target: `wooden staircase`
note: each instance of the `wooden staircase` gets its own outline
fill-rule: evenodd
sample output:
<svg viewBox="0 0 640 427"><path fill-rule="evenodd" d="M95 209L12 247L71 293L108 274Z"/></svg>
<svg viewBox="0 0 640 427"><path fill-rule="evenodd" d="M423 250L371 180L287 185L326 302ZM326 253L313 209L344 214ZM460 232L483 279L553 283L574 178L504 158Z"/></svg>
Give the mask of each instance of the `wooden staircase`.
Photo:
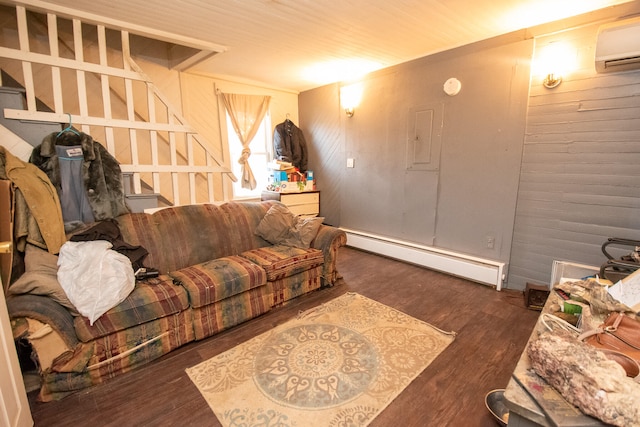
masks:
<svg viewBox="0 0 640 427"><path fill-rule="evenodd" d="M2 113L5 123L18 121L57 126L71 122L73 126L100 142L119 162L132 196L157 193L165 205L208 203L230 199L224 180L237 180L215 148L200 135L168 101L130 55L130 36L127 30L107 29L104 25L88 23L72 17L62 17L53 12L30 11L19 5L14 7L0 6L0 22L6 34L0 38L0 69L18 82L23 89L24 106L4 107ZM48 132L43 130L39 140Z"/></svg>

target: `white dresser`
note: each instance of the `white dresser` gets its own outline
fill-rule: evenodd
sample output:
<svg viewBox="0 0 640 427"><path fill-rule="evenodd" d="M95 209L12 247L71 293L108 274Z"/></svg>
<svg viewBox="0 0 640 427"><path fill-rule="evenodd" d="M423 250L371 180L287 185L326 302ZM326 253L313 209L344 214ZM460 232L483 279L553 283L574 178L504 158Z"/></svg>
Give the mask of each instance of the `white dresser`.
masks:
<svg viewBox="0 0 640 427"><path fill-rule="evenodd" d="M319 215L320 191L310 191L294 193L283 193L271 191L263 191L261 194L261 200L278 200L287 206L294 214L304 216L315 216Z"/></svg>

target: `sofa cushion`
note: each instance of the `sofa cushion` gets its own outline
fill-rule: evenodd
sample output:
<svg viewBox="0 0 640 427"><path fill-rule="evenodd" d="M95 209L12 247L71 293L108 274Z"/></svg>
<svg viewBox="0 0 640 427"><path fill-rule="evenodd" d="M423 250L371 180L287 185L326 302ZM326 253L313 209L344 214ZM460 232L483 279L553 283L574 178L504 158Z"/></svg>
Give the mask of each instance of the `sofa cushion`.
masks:
<svg viewBox="0 0 640 427"><path fill-rule="evenodd" d="M268 285L264 285L211 304L191 310L193 326L196 340L203 339L256 317L270 310L273 298Z"/></svg>
<svg viewBox="0 0 640 427"><path fill-rule="evenodd" d="M147 267L153 267L159 269L161 273L166 273L165 267L163 263L163 259L164 253L158 247L162 241L162 237L158 231L157 219L153 215L145 213L130 213L117 217L116 221L120 230L122 238L128 244L142 247L149 252L145 258L143 264Z"/></svg>
<svg viewBox="0 0 640 427"><path fill-rule="evenodd" d="M272 205L281 203L277 201L264 201L262 202L230 202L220 205L220 210L225 213L229 224L229 228L225 230L225 236L232 245L233 249L232 254L236 255L248 250L271 245L254 232Z"/></svg>
<svg viewBox="0 0 640 427"><path fill-rule="evenodd" d="M213 260L171 272L174 279L180 282L188 292L191 306L195 308L206 306L257 287L266 285L266 275L264 270L254 263L239 256L230 256Z"/></svg>
<svg viewBox="0 0 640 427"><path fill-rule="evenodd" d="M148 250L160 252L160 265L166 268L166 273L227 256L237 254L233 250L233 244L230 233L230 226L227 215L217 205L208 204L178 206L160 210L152 214L158 225L158 232L161 239L160 244ZM149 267L160 268L149 264Z"/></svg>
<svg viewBox="0 0 640 427"><path fill-rule="evenodd" d="M79 339L84 342L114 333L147 322L181 312L187 308L189 304L187 295L184 288L173 283L173 279L166 275L161 275L156 278L137 283L134 289L123 302L106 312L91 325L88 318L82 316L74 318L74 326Z"/></svg>
<svg viewBox="0 0 640 427"><path fill-rule="evenodd" d="M318 266L298 274L277 280L268 282L269 287L272 295L272 307L280 306L297 297L320 288L322 284L322 266Z"/></svg>
<svg viewBox="0 0 640 427"><path fill-rule="evenodd" d="M57 279L58 265L57 267L58 256L50 253L31 244L27 244L24 257L25 271L9 288L7 292L10 295L30 294L35 295L47 296L68 309L71 314L75 316L80 315L76 308L71 302Z"/></svg>
<svg viewBox="0 0 640 427"><path fill-rule="evenodd" d="M234 249L233 234L228 219L228 214L213 204L198 204L178 206L163 209L151 214L135 213L123 215L116 218L124 241L132 245L139 245L145 248L149 253L145 259L144 266L158 269L162 273L166 273L221 257L235 254Z"/></svg>
<svg viewBox="0 0 640 427"><path fill-rule="evenodd" d="M323 264L324 258L322 251L311 248L305 249L280 245L260 248L247 251L239 255L262 267L266 272L268 281L272 281L277 280L297 274Z"/></svg>

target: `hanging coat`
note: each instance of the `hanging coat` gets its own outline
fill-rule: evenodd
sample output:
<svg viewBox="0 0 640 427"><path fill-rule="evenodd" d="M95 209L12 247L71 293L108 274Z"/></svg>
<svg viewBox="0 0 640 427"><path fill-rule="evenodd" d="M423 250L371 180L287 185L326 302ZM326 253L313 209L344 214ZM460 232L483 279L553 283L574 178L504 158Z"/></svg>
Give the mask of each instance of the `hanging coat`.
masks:
<svg viewBox="0 0 640 427"><path fill-rule="evenodd" d="M33 165L25 162L14 156L6 149L0 145L0 179L9 179L15 187L14 239L16 243L16 249L20 252L25 252L26 244L30 243L53 254L57 254L66 239L59 199L56 190L45 173Z"/></svg>
<svg viewBox="0 0 640 427"><path fill-rule="evenodd" d="M289 162L299 169L303 174L307 169L307 150L305 138L302 132L291 120L287 119L275 127L273 141L274 145L275 157L278 160Z"/></svg>
<svg viewBox="0 0 640 427"><path fill-rule="evenodd" d="M93 140L91 136L82 132L78 134L68 131L61 134L53 133L46 136L41 144L34 148L29 161L45 172L59 193L62 191L62 185L59 160L56 150L56 146L81 146L83 159L82 170L82 179L88 202L95 221L116 217L129 212L125 199L122 181L122 173L118 162L101 144Z"/></svg>

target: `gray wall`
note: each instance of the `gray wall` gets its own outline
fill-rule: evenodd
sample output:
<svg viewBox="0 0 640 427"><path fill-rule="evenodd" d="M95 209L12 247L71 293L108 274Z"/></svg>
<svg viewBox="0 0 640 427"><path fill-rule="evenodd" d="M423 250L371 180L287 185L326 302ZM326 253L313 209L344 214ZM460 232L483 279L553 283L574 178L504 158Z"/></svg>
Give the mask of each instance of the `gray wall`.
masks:
<svg viewBox="0 0 640 427"><path fill-rule="evenodd" d="M339 91L337 85L331 85L304 92L299 95L299 126L303 132L307 143L309 162L308 168L313 171L317 186L321 190L320 197L320 215L325 217L325 223L340 226L340 211L341 193L338 189L342 186L345 161L344 150L344 137L341 129L341 120L343 115L340 109L335 107L339 105Z"/></svg>
<svg viewBox="0 0 640 427"><path fill-rule="evenodd" d="M508 263L507 289L524 289L527 282L548 284L553 260L565 260L599 266L604 259L599 246L610 236L640 239L640 71L603 75L596 74L593 59L598 23L631 13L638 2L595 13L448 51L373 73L364 80L366 94L350 120L339 108L339 85L328 85L299 95L300 124L314 150L310 163L316 174L321 195L321 214L337 225L501 261ZM530 62L540 46L561 39L575 44L581 67L553 91L542 87L538 76L530 76ZM425 167L407 169L407 149L414 118L419 111L432 111L430 150L441 154ZM443 94L442 85L451 76L462 81L462 92L453 98ZM346 157L355 158L355 169L346 169ZM494 250L486 247L487 237L495 238ZM437 123L441 111L442 127Z"/></svg>
<svg viewBox="0 0 640 427"><path fill-rule="evenodd" d="M506 262L509 258L525 124L530 62L533 46L532 40L513 41L512 35L417 60L371 74L365 79L363 97L352 118L348 118L339 108L339 86L330 85L302 93L299 98L300 124L311 147L310 164L315 172L321 192L321 213L334 225ZM423 154L412 156L415 125L431 131L424 149L430 153L425 163ZM453 76L462 82L462 91L452 98L443 92L443 83ZM355 168L346 168L346 158L355 158ZM494 238L494 248L487 248L486 237Z"/></svg>
<svg viewBox="0 0 640 427"><path fill-rule="evenodd" d="M532 78L528 117L508 283L511 288L524 288L526 282L549 283L551 278L550 267L554 260L563 260L598 266L605 260L600 247L609 237L640 239L640 71L606 74L595 73L593 55L599 25L590 25L557 35L540 38L537 43L541 52L548 43L563 41L577 47L577 69L564 79L561 85L554 89L547 89L542 86L539 77ZM626 246L626 254L632 249Z"/></svg>

